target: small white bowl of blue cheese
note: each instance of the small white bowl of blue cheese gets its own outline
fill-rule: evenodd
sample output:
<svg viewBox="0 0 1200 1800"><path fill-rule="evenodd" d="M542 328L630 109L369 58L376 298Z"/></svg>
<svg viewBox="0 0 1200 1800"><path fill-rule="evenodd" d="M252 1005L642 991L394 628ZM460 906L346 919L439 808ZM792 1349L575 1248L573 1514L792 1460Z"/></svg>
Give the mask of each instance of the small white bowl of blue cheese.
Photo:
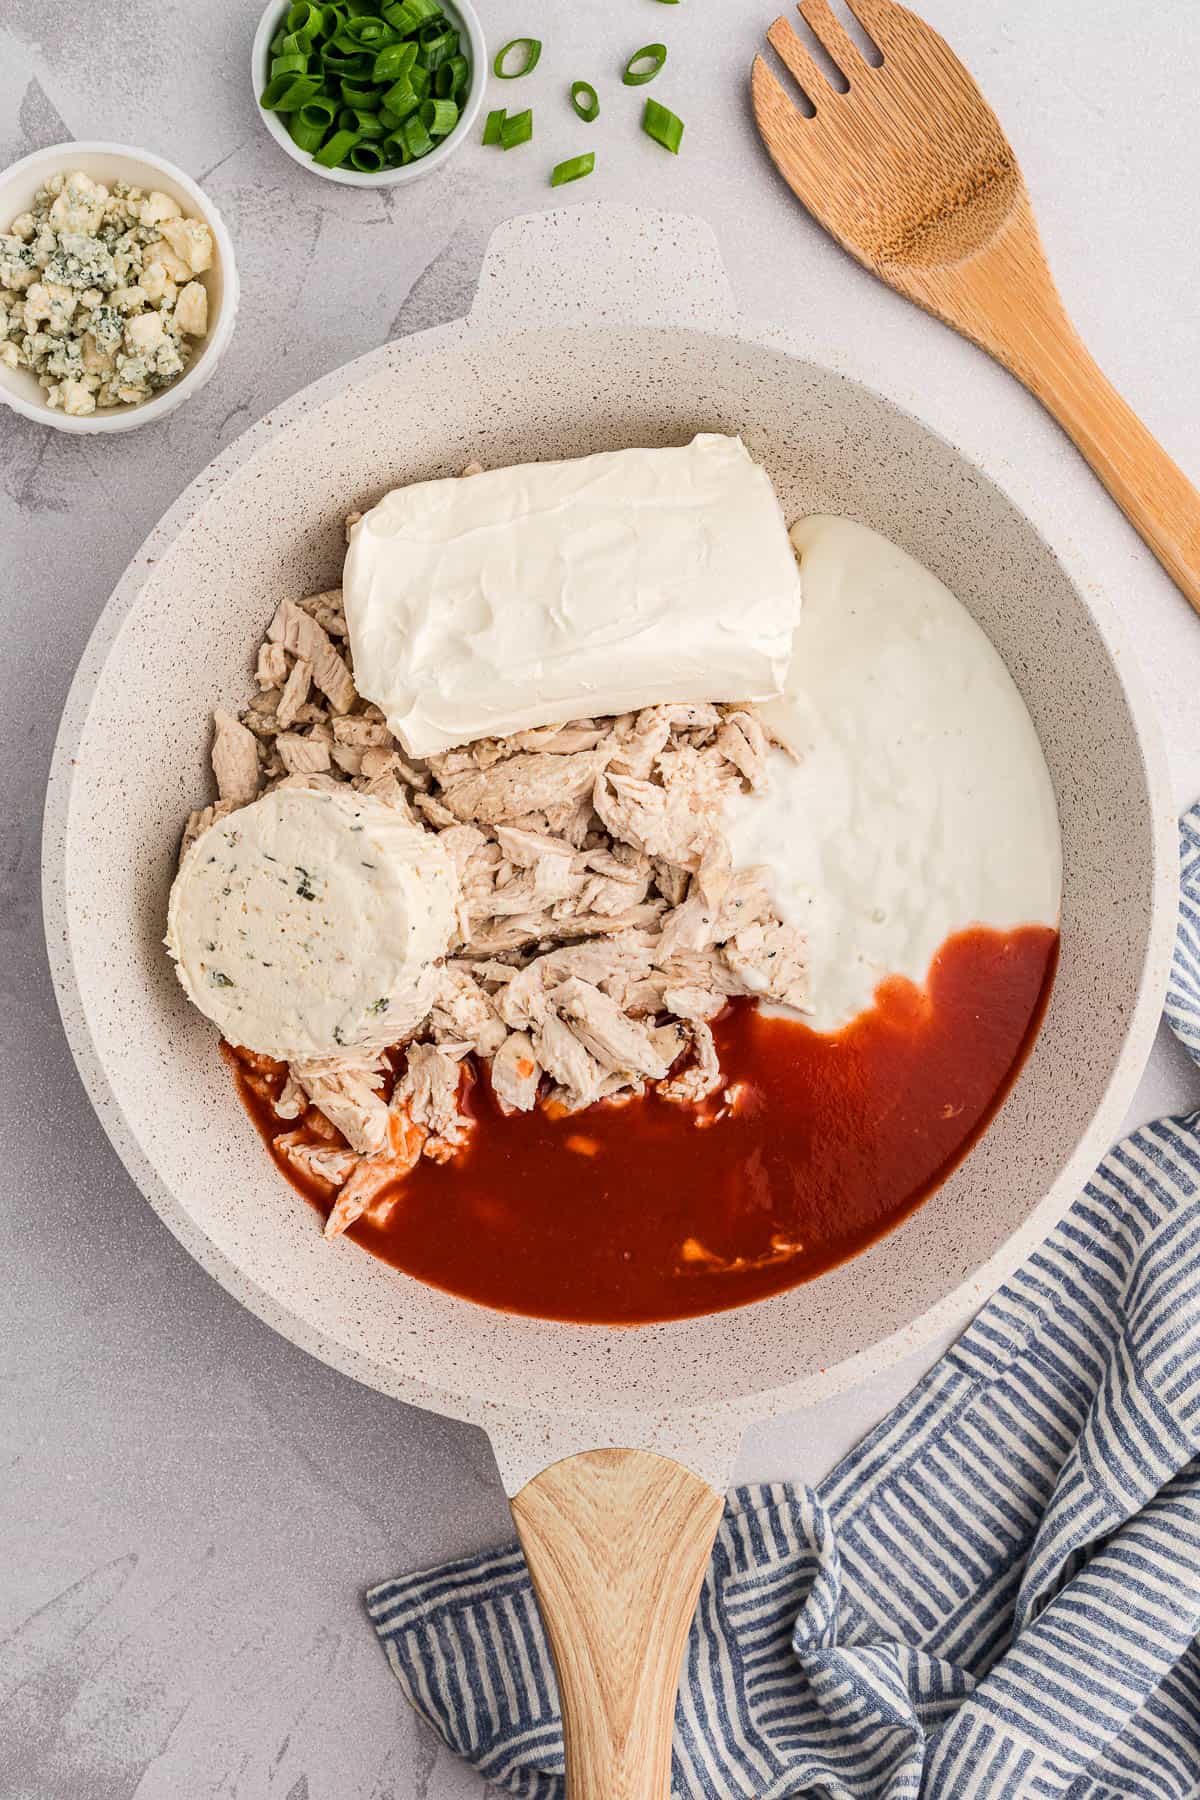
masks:
<svg viewBox="0 0 1200 1800"><path fill-rule="evenodd" d="M163 418L206 383L230 338L237 310L238 286L232 243L216 208L184 171L148 152L108 143L82 142L50 146L23 159L0 175L0 400L35 422L82 435L126 430Z"/></svg>

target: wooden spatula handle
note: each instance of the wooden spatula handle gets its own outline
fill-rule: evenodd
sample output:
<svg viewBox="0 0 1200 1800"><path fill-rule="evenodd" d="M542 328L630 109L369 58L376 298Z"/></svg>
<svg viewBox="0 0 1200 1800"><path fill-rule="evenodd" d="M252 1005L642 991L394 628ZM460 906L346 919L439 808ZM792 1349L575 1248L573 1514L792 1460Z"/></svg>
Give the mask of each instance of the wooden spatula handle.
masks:
<svg viewBox="0 0 1200 1800"><path fill-rule="evenodd" d="M1048 339L1042 346L1043 354L1031 364L1026 383L1068 433L1109 492L1192 606L1200 613L1200 494L1105 376L1073 330L1060 338Z"/></svg>
<svg viewBox="0 0 1200 1800"><path fill-rule="evenodd" d="M930 277L907 276L904 289L993 354L1033 392L1065 430L1194 609L1200 612L1200 494L1120 395L1090 355L1069 318L1045 261L1027 200L1021 200L1008 227L957 275L942 275L935 286Z"/></svg>
<svg viewBox="0 0 1200 1800"><path fill-rule="evenodd" d="M519 1492L511 1505L555 1659L563 1718L569 1800L667 1800L670 1790L672 1729L683 1651L722 1510L722 1499L698 1477L670 1459L630 1450L600 1450L571 1457L548 1468Z"/></svg>

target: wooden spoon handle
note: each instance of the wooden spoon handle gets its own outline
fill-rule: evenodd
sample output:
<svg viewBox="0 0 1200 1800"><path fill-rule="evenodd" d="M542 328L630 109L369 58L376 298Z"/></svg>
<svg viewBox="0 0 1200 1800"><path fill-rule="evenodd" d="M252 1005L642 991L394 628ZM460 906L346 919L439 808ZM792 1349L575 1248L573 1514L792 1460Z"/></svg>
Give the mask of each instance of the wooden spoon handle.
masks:
<svg viewBox="0 0 1200 1800"><path fill-rule="evenodd" d="M1085 347L1067 315L1044 258L1026 199L1008 229L952 281L941 281L936 291L926 282L909 280L907 291L988 350L1026 385L1060 423L1191 605L1200 613L1200 494L1112 385Z"/></svg>
<svg viewBox="0 0 1200 1800"><path fill-rule="evenodd" d="M1026 364L1022 378L1062 426L1191 605L1200 613L1200 493L1157 441L1097 365L1069 323L1064 330L1044 335Z"/></svg>
<svg viewBox="0 0 1200 1800"><path fill-rule="evenodd" d="M722 1510L722 1498L683 1466L649 1452L602 1450L574 1456L551 1466L522 1489L511 1504L550 1642L558 1678L566 1751L567 1790L570 1800L669 1800L672 1732L682 1655Z"/></svg>

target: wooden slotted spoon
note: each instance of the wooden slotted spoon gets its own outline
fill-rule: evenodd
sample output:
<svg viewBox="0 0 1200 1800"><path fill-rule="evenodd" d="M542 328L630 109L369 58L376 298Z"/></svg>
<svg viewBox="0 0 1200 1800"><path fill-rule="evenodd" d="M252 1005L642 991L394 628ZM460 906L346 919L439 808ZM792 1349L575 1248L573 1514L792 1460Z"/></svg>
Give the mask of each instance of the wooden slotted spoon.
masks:
<svg viewBox="0 0 1200 1800"><path fill-rule="evenodd" d="M784 16L769 27L768 40L815 110L806 117L761 56L752 67L752 101L758 129L780 173L810 212L854 257L892 286L987 350L1023 382L1057 419L1193 607L1200 613L1200 495L1112 386L1088 353L1065 312L1046 261L1021 170L998 121L972 78L939 35L895 0L848 0L882 57L879 67L867 61L826 0L800 0L799 11L849 85L844 93L831 83Z"/></svg>

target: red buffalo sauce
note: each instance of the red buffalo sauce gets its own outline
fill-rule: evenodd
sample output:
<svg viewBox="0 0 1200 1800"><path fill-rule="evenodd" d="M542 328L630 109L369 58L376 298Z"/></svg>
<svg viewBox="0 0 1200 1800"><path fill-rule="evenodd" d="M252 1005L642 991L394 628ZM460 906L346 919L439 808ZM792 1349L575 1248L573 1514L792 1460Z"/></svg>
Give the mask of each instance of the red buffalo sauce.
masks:
<svg viewBox="0 0 1200 1800"><path fill-rule="evenodd" d="M898 976L880 983L873 1006L835 1034L819 1035L795 1020L766 1016L751 1002L733 1001L713 1028L728 1087L698 1108L647 1097L555 1119L542 1110L504 1117L484 1076L472 1084L464 1105L477 1121L467 1148L448 1164L419 1161L384 1221L361 1219L349 1231L359 1244L418 1279L499 1309L577 1322L634 1324L700 1314L744 1304L810 1279L861 1250L899 1223L949 1175L982 1133L1010 1088L1042 1019L1057 958L1057 933L1044 927L1003 932L977 927L951 937L936 954L924 988ZM267 1140L289 1129L242 1077L242 1094ZM279 1167L325 1215L332 1204L331 1190L305 1181L278 1155Z"/></svg>

